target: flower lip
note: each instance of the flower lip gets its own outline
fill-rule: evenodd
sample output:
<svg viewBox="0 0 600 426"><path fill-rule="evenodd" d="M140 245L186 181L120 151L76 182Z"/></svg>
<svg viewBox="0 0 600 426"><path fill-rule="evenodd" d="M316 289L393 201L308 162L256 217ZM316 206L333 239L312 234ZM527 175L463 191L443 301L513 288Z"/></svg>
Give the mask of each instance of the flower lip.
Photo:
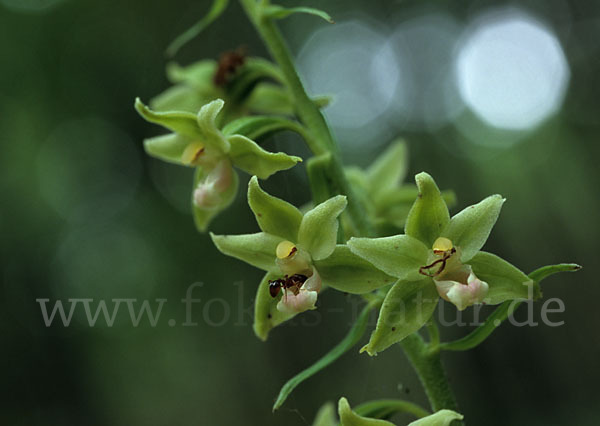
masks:
<svg viewBox="0 0 600 426"><path fill-rule="evenodd" d="M205 147L202 143L198 142L191 142L185 149L181 156L181 160L184 164L191 165L197 165L199 158L203 155L205 151Z"/></svg>
<svg viewBox="0 0 600 426"><path fill-rule="evenodd" d="M437 277L445 271L448 261L457 251L450 239L443 237L438 237L432 246L433 254L438 257L431 263L419 268L419 273L432 278Z"/></svg>

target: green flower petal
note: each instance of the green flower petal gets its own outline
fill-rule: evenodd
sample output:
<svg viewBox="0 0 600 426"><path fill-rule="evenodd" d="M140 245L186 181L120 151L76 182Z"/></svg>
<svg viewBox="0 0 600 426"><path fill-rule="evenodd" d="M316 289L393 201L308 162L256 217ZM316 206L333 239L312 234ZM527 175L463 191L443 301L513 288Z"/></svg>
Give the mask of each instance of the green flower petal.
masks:
<svg viewBox="0 0 600 426"><path fill-rule="evenodd" d="M418 280L423 277L419 273L419 268L427 264L429 250L421 241L407 235L397 235L389 237L370 239L372 238L351 238L347 243L353 253L368 261L387 274L401 279Z"/></svg>
<svg viewBox="0 0 600 426"><path fill-rule="evenodd" d="M354 254L347 245L337 245L332 254L323 260L315 261L315 265L321 278L326 285L340 291L355 294L363 294L393 283L395 279L378 269L371 263Z"/></svg>
<svg viewBox="0 0 600 426"><path fill-rule="evenodd" d="M198 127L195 115L187 112L176 111L166 112L155 112L141 102L140 98L136 98L135 104L135 108L142 117L149 122L160 125L174 132L192 139L199 140L203 140L203 135Z"/></svg>
<svg viewBox="0 0 600 426"><path fill-rule="evenodd" d="M345 208L347 204L347 200L345 196L337 195L318 205L306 213L303 218L300 227L298 235L298 246L309 252L314 260L319 260L328 257L335 249L339 224L337 218Z"/></svg>
<svg viewBox="0 0 600 426"><path fill-rule="evenodd" d="M408 426L448 426L455 420L462 420L464 416L454 411L446 409L443 409L433 414L410 423Z"/></svg>
<svg viewBox="0 0 600 426"><path fill-rule="evenodd" d="M394 424L384 420L374 419L359 416L351 410L350 406L346 398L342 397L339 401L338 406L338 412L340 419L340 426L394 426Z"/></svg>
<svg viewBox="0 0 600 426"><path fill-rule="evenodd" d="M258 224L261 230L267 233L278 236L292 242L296 242L298 237L298 233L302 219L302 213L294 206L281 199L272 196L268 194L260 188L256 176L253 176L249 182L248 191L248 202L256 218Z"/></svg>
<svg viewBox="0 0 600 426"><path fill-rule="evenodd" d="M304 137L306 133L301 124L283 117L271 116L251 116L237 119L227 124L223 129L224 135L231 135L238 134L254 140L286 130L295 132Z"/></svg>
<svg viewBox="0 0 600 426"><path fill-rule="evenodd" d="M277 245L283 240L281 238L262 232L261 233L238 235L220 235L210 234L214 244L221 253L236 258L260 269L267 271L278 272L279 270L275 262L276 256L275 254Z"/></svg>
<svg viewBox="0 0 600 426"><path fill-rule="evenodd" d="M533 297L534 300L541 296L539 285L514 266L497 256L493 254L481 251L474 256L468 263L472 266L473 271L479 279L488 283L489 287L487 297L483 300L488 304L499 304L506 300L519 299L527 299Z"/></svg>
<svg viewBox="0 0 600 426"><path fill-rule="evenodd" d="M144 147L146 152L153 157L172 163L181 165L183 164L181 160L183 152L190 142L187 138L181 136L175 133L168 134L151 138L144 141Z"/></svg>
<svg viewBox="0 0 600 426"><path fill-rule="evenodd" d="M369 342L361 351L366 351L373 356L405 338L407 336L417 331L429 320L436 308L439 296L433 282L429 277L419 281L408 281L400 280L388 291L381 308L376 328L372 334Z"/></svg>
<svg viewBox="0 0 600 426"><path fill-rule="evenodd" d="M296 314L288 314L280 312L277 308L277 304L282 294L275 298L271 297L269 290L269 280L274 280L281 277L273 273L267 273L262 280L258 288L255 303L253 329L257 337L266 342L270 330L280 324L294 317Z"/></svg>
<svg viewBox="0 0 600 426"><path fill-rule="evenodd" d="M332 402L328 402L322 406L317 413L317 414L313 423L313 426L337 426L338 424L337 419L335 413L335 407Z"/></svg>
<svg viewBox="0 0 600 426"><path fill-rule="evenodd" d="M302 161L300 157L290 156L284 153L272 153L264 150L253 141L241 135L234 135L228 138L231 145L231 149L229 155L235 166L245 171L262 179L266 179L277 171L288 169L292 167L298 162Z"/></svg>
<svg viewBox="0 0 600 426"><path fill-rule="evenodd" d="M380 195L392 189L397 188L406 176L408 164L407 157L407 147L405 143L401 141L396 141L389 146L376 160L368 169L367 172L371 193L371 197L375 200L379 199Z"/></svg>
<svg viewBox="0 0 600 426"><path fill-rule="evenodd" d="M419 192L417 199L410 211L406 220L405 233L422 241L427 247L431 247L449 221L449 214L447 206L434 180L429 174L423 172L418 174L415 178Z"/></svg>
<svg viewBox="0 0 600 426"><path fill-rule="evenodd" d="M217 96L203 96L189 87L182 85L177 85L167 89L158 95L151 99L150 104L152 109L156 111L183 111L195 114L200 108L203 105L216 97Z"/></svg>
<svg viewBox="0 0 600 426"><path fill-rule="evenodd" d="M193 191L191 201L194 220L197 229L201 232L206 232L207 229L211 221L221 212L231 205L235 198L236 197L239 185L239 178L236 172L232 170L232 182L229 188L225 192L221 194L221 202L219 205L209 209L200 208L195 204ZM196 170L194 178L194 190L199 182L206 175L202 168L198 167Z"/></svg>
<svg viewBox="0 0 600 426"><path fill-rule="evenodd" d="M216 99L202 107L198 113L197 118L197 124L204 136L202 142L217 149L221 152L226 153L229 151L230 147L229 143L217 127L216 122L217 117L224 105L224 101L220 99Z"/></svg>
<svg viewBox="0 0 600 426"><path fill-rule="evenodd" d="M185 83L185 85L193 88L199 92L214 92L214 87L213 78L218 66L216 61L212 60L202 60L187 66L183 67L174 62L167 64L166 70L167 78L173 83Z"/></svg>
<svg viewBox="0 0 600 426"><path fill-rule="evenodd" d="M498 195L493 195L486 198L477 204L468 207L452 217L450 221L441 234L441 236L448 238L452 241L455 247L460 247L461 251L461 261L466 262L472 258L483 246L487 240L493 227L496 222L505 199Z"/></svg>

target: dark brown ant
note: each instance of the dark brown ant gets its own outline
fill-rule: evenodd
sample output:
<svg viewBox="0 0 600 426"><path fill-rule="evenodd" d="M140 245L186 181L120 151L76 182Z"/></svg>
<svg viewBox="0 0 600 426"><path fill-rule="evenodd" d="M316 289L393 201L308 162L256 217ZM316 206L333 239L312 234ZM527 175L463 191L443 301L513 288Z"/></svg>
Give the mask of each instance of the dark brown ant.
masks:
<svg viewBox="0 0 600 426"><path fill-rule="evenodd" d="M436 260L430 264L419 268L419 273L426 276L431 277L435 277L441 274L446 267L447 260L454 254L456 253L456 249L453 247L452 249L445 251L439 251L437 250L433 252L436 254L441 254L442 258ZM439 268L434 272L430 272L430 270L439 264L441 264Z"/></svg>
<svg viewBox="0 0 600 426"><path fill-rule="evenodd" d="M283 279L269 280L269 289L270 295L274 298L278 295L281 289L288 290L292 291L295 296L299 293L300 288L308 278L307 276L300 274L295 274L291 276L285 275Z"/></svg>
<svg viewBox="0 0 600 426"><path fill-rule="evenodd" d="M246 53L244 48L240 48L234 51L228 51L221 54L218 63L218 67L214 76L213 81L216 86L224 87L230 79L246 61Z"/></svg>

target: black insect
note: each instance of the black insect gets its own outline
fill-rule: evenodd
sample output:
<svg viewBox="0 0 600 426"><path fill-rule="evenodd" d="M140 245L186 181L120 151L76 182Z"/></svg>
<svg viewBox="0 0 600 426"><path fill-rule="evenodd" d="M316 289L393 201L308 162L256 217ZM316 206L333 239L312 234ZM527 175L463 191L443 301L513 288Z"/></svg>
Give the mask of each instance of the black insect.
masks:
<svg viewBox="0 0 600 426"><path fill-rule="evenodd" d="M245 49L240 48L234 51L228 51L221 54L219 60L217 69L214 75L213 81L216 86L225 86L231 78L246 61L246 56Z"/></svg>
<svg viewBox="0 0 600 426"><path fill-rule="evenodd" d="M294 295L298 294L300 289L304 283L308 278L307 276L300 274L295 274L291 276L285 275L283 279L269 280L269 289L270 295L274 298L278 295L282 288L285 290L290 290Z"/></svg>

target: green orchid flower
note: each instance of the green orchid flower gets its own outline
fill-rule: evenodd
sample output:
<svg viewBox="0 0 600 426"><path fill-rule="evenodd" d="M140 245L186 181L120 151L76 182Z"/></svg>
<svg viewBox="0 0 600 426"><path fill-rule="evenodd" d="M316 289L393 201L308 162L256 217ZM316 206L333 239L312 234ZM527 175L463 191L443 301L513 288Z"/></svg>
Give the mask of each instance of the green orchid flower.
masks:
<svg viewBox="0 0 600 426"><path fill-rule="evenodd" d="M364 417L352 410L347 399L342 397L338 403L338 414L340 419L339 424L335 417L333 405L331 403L324 405L316 416L313 426L348 426L395 426L394 424L386 420ZM442 409L433 414L425 415L419 419L408 424L408 426L449 426L452 421L464 419L462 415L454 411L446 409Z"/></svg>
<svg viewBox="0 0 600 426"><path fill-rule="evenodd" d="M366 209L371 223L375 225L379 235L389 235L397 233L404 227L408 213L417 195L417 188L412 184L403 184L408 168L408 149L405 141L399 140L394 142L365 170L355 167L349 167L345 169L346 176L353 186L357 195L363 198L363 205ZM441 194L450 208L456 203L456 197L452 191L445 191ZM350 236L350 230L345 229Z"/></svg>
<svg viewBox="0 0 600 426"><path fill-rule="evenodd" d="M262 232L243 235L211 235L216 246L222 253L241 260L267 272L258 289L255 304L255 315L254 330L258 337L264 340L272 328L299 313L315 308L318 293L326 286L345 292L357 294L366 293L392 283L394 279L361 258L353 254L347 246L336 244L338 232L338 217L347 205L346 197L339 195L329 199L303 214L295 206L268 194L260 188L257 178L253 177L249 182L248 201Z"/></svg>
<svg viewBox="0 0 600 426"><path fill-rule="evenodd" d="M198 229L204 231L215 216L231 204L237 192L238 178L232 166L264 179L278 171L291 168L302 159L282 153L273 153L266 151L246 136L235 134L224 135L215 124L217 117L225 102L219 98L201 107L197 114L181 111L155 112L136 99L135 107L142 117L148 121L162 126L172 131L172 133L144 140L144 145L148 154L165 161L176 164L196 168L192 201L195 222Z"/></svg>
<svg viewBox="0 0 600 426"><path fill-rule="evenodd" d="M351 251L398 280L387 294L382 306L377 326L365 350L372 356L416 331L427 322L433 313L440 297L452 303L460 310L477 303L498 304L511 299L534 299L540 296L539 285L514 266L497 256L480 250L485 243L499 215L501 207L505 200L499 195L493 195L474 205L467 208L450 218L447 206L436 184L431 176L424 172L415 176L419 194L408 215L405 227L405 234L382 238L352 238L348 243Z"/></svg>
<svg viewBox="0 0 600 426"><path fill-rule="evenodd" d="M183 111L195 113L204 105L216 99L224 99L226 105L220 117L220 124L226 124L234 119L249 115L263 114L294 115L294 104L290 92L283 84L283 78L278 68L272 62L259 58L247 58L239 51L222 53L220 61L204 60L183 67L175 63L169 63L166 68L167 79L174 85L150 100L150 106L156 111ZM314 100L320 106L326 106L329 101L327 97L319 97Z"/></svg>

